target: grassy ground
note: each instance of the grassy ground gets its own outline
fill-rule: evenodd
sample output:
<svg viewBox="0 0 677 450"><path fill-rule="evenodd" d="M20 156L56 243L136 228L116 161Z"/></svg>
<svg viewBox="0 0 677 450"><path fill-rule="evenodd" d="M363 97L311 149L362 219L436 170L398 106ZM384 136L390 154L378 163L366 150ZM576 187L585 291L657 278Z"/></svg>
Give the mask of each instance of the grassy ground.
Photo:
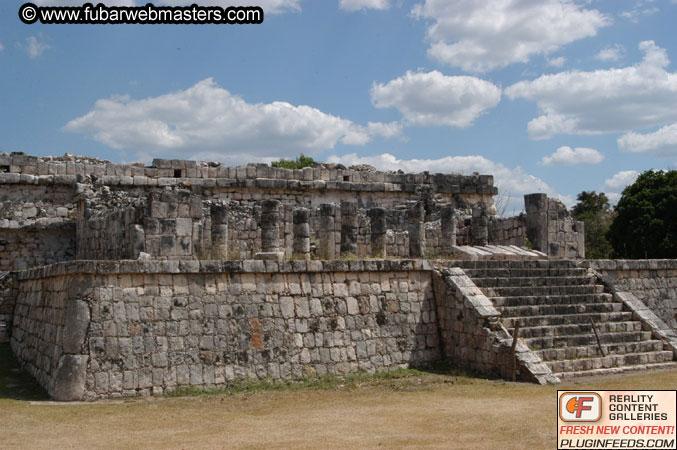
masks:
<svg viewBox="0 0 677 450"><path fill-rule="evenodd" d="M343 381L327 379L294 386L268 386L264 383L244 385L226 392L189 396L101 402L86 404L65 404L40 400L40 389L20 387L31 383L18 380L16 373L10 373L14 381L7 383L8 370L0 368L0 421L0 447L4 449L109 448L172 448L183 449L206 448L371 448L550 449L555 447L556 389L664 389L677 387L677 371L581 380L576 385L544 386L472 378L438 368L435 372L406 371L380 376L355 376ZM0 355L0 367L8 360ZM25 394L16 394L16 388L21 388Z"/></svg>

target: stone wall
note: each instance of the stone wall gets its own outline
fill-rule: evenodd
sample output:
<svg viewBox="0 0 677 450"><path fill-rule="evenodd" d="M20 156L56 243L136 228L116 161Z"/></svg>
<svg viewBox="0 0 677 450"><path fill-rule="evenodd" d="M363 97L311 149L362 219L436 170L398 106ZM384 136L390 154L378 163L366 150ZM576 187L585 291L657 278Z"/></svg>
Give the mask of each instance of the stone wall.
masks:
<svg viewBox="0 0 677 450"><path fill-rule="evenodd" d="M19 270L75 259L75 227L71 224L66 223L61 225L42 227L33 226L16 229L0 229L0 270Z"/></svg>
<svg viewBox="0 0 677 450"><path fill-rule="evenodd" d="M460 365L490 376L506 376L513 362L506 351L511 339L498 325L498 311L476 300L461 269L446 269L442 276L425 260L375 260L347 261L118 261L75 261L19 272L11 344L18 359L55 399L67 400L160 394L184 387L219 387L244 379L294 379L325 374L340 375L360 371L370 372L421 365L449 358ZM548 382L547 375L540 373L529 349L518 347L518 366L524 379Z"/></svg>
<svg viewBox="0 0 677 450"><path fill-rule="evenodd" d="M73 259L75 254L74 227L72 220L75 210L73 186L57 186L42 184L31 184L21 183L20 175L16 184L6 184L7 178L17 174L0 173L0 270L16 270Z"/></svg>
<svg viewBox="0 0 677 450"><path fill-rule="evenodd" d="M526 235L534 249L541 251L552 257L573 259L585 257L584 223L573 219L562 202L556 199L548 198L546 194L525 194L526 224Z"/></svg>
<svg viewBox="0 0 677 450"><path fill-rule="evenodd" d="M18 359L55 398L66 399L158 394L184 386L214 387L246 378L297 379L305 376L381 370L422 364L440 359L435 301L433 295L430 266L427 262L374 260L368 261L292 261L280 263L269 261L146 261L107 262L77 261L20 272L11 345ZM69 316L79 318L69 323Z"/></svg>
<svg viewBox="0 0 677 450"><path fill-rule="evenodd" d="M25 276L29 272L22 272L15 290L16 296L11 337L11 344L13 351L26 370L56 399L78 398L82 396L82 384L88 357L85 348L85 334L89 325L88 291L82 287L82 275L59 273L57 269L48 276L38 278ZM35 273L44 273L44 269L34 269ZM49 267L64 267L58 265Z"/></svg>
<svg viewBox="0 0 677 450"><path fill-rule="evenodd" d="M273 168L265 164L250 164L246 166L229 167L216 163L199 163L195 161L155 159L149 167L139 163L128 165L116 164L94 158L67 155L63 157L37 157L18 154L8 155L0 155L0 171L4 176L1 182L33 184L68 183L84 182L93 177L104 185L113 186L154 186L159 187L177 185L189 180L191 184L211 188L257 188L265 190L292 190L325 189L331 191L353 191L353 198L361 197L360 193L375 192L390 192L394 194L384 201L398 201L397 196L421 193L421 186L432 195L459 194L472 203L476 200L486 200L492 204L491 197L496 194L492 175L431 174L427 173L411 174L377 171L372 168L365 170L361 167L350 168L328 164L296 170ZM349 200L351 198L337 198L332 201Z"/></svg>
<svg viewBox="0 0 677 450"><path fill-rule="evenodd" d="M677 260L593 260L584 262L585 266L592 268L605 277L605 281L611 284L621 291L629 292L639 299L672 329L677 331Z"/></svg>
<svg viewBox="0 0 677 450"><path fill-rule="evenodd" d="M0 271L0 343L8 342L11 334L11 328L13 320L16 296L16 273L12 272Z"/></svg>
<svg viewBox="0 0 677 450"><path fill-rule="evenodd" d="M489 228L489 242L496 245L515 245L521 247L526 247L526 214L521 214L520 216L505 218L494 217L490 218L488 226Z"/></svg>

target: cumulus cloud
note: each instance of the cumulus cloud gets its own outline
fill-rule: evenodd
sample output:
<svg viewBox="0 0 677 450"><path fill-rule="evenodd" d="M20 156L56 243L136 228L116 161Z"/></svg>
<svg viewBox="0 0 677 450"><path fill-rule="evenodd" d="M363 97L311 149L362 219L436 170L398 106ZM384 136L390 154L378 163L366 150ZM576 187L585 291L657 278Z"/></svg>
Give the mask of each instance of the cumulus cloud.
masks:
<svg viewBox="0 0 677 450"><path fill-rule="evenodd" d="M285 102L249 103L217 85L212 79L208 78L187 89L155 97L138 100L123 96L97 100L90 112L67 123L64 130L85 134L104 144L116 149L129 149L150 154L157 152L180 154L187 157L186 152L214 152L228 154L243 154L252 157L266 157L295 156L300 152L311 154L333 148L338 142L350 145L364 145L375 136L396 137L402 128L397 124L370 123L364 126L305 105L296 106Z"/></svg>
<svg viewBox="0 0 677 450"><path fill-rule="evenodd" d="M595 164L600 163L605 158L600 152L594 149L590 148L579 147L574 149L568 146L561 146L552 154L548 156L544 156L541 161L541 164L546 166L559 165Z"/></svg>
<svg viewBox="0 0 677 450"><path fill-rule="evenodd" d="M339 8L346 11L351 12L358 11L356 10L371 9L384 10L390 8L389 0L339 0Z"/></svg>
<svg viewBox="0 0 677 450"><path fill-rule="evenodd" d="M669 62L666 52L652 41L643 41L638 46L644 53L644 59L637 65L621 68L588 72L570 71L542 76L532 81L519 82L505 89L505 94L512 99L522 98L535 101L543 114L531 120L528 125L529 138L534 139L547 139L556 134L592 134L628 131L677 121L677 74L665 71Z"/></svg>
<svg viewBox="0 0 677 450"><path fill-rule="evenodd" d="M494 185L498 187L500 192L505 192L508 196L509 203L506 212L511 215L513 211L520 212L523 208L523 194L542 192L561 199L567 204L571 204L572 198L557 194L554 189L542 180L526 172L520 167L510 168L479 155L459 156L449 156L437 159L399 159L389 153L385 153L373 156L360 156L353 153L348 155L338 156L334 155L329 157L328 161L346 165L369 164L380 170L402 170L406 172L417 172L428 171L432 173L458 173L469 174L475 172L494 175Z"/></svg>
<svg viewBox="0 0 677 450"><path fill-rule="evenodd" d="M625 54L625 48L619 44L613 45L615 46L605 48L599 51L595 56L596 59L602 61L606 62L611 61L617 61L622 58Z"/></svg>
<svg viewBox="0 0 677 450"><path fill-rule="evenodd" d="M425 73L408 71L402 76L385 83L374 83L371 90L371 102L378 108L394 107L400 111L408 124L423 126L442 126L465 127L470 126L484 111L497 105L501 97L501 89L490 82L475 77L465 76L446 76L438 71Z"/></svg>
<svg viewBox="0 0 677 450"><path fill-rule="evenodd" d="M412 12L415 17L432 20L427 33L430 44L428 55L439 62L461 68L468 72L484 72L516 63L526 63L532 55L550 53L571 42L596 35L598 29L610 24L610 20L597 10L586 9L570 0L544 0L540 1L526 0L500 1L474 0L427 0L414 6Z"/></svg>
<svg viewBox="0 0 677 450"><path fill-rule="evenodd" d="M607 191L606 193L611 203L617 203L620 199L622 190L627 186L633 183L639 175L639 172L632 170L627 170L625 171L621 171L615 174L610 178L605 180L604 185Z"/></svg>
<svg viewBox="0 0 677 450"><path fill-rule="evenodd" d="M31 59L35 59L42 55L47 49L52 47L46 43L42 40L42 36L37 37L35 36L30 36L26 38L25 43L17 43L17 47L23 49Z"/></svg>
<svg viewBox="0 0 677 450"><path fill-rule="evenodd" d="M633 132L626 133L617 139L618 148L622 151L627 152L652 154L658 156L677 156L677 123L675 123L661 128L653 133L641 134Z"/></svg>
<svg viewBox="0 0 677 450"><path fill-rule="evenodd" d="M151 2L157 6L163 5L170 6L187 6L197 3L203 6L219 6L223 7L234 6L260 6L264 11L264 13L277 14L292 11L301 11L300 4L301 0L202 0L198 2L194 0L164 0ZM81 6L84 2L81 0L34 0L35 5L43 6ZM104 2L108 6L143 6L149 2L145 0L108 0ZM94 4L99 2L90 2Z"/></svg>

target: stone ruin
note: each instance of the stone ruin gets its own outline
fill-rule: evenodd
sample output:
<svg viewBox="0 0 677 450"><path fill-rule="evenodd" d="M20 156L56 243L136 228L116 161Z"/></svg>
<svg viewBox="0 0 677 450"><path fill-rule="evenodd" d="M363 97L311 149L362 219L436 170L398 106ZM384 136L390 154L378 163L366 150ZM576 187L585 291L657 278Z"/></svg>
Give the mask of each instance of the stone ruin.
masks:
<svg viewBox="0 0 677 450"><path fill-rule="evenodd" d="M555 257L577 258L584 257L583 224L570 219L564 205L540 193L525 197L527 215L506 219L497 217L493 196L498 192L490 175L409 174L377 171L369 166L344 167L336 164L320 164L299 170L277 169L261 163L235 167L191 161L154 159L152 166L115 164L91 158L40 158L21 155L0 156L0 182L3 186L0 226L5 235L0 246L0 270L13 270L76 259L137 259L142 252L154 259L251 259L271 252L283 259L332 259L350 255L357 257L445 257L461 251L460 246L511 245L525 247L528 239L534 249Z"/></svg>
<svg viewBox="0 0 677 450"><path fill-rule="evenodd" d="M572 219L563 204L542 194L525 195L526 213L514 218L498 218L492 198L498 193L491 175L380 172L371 167L321 164L294 171L258 164L234 167L192 161L155 159L151 165L122 165L87 157L37 157L0 154L0 271L0 338L9 339L19 361L54 398L68 400L158 394L189 386L218 387L247 378L283 379L407 367L445 359L482 374L542 382L557 382L559 377L620 366L638 368L672 363L674 285L667 286L668 298L655 297L655 289L635 289L629 298L617 278L626 279L624 267L580 266L585 253L583 224ZM615 360L592 344L573 348L596 361L589 367L575 363L577 356L549 350L553 343L537 334L528 337L544 350L533 351L523 341L512 347L516 318L530 311L536 315L586 312L586 307L570 306L562 297L588 302L598 321L612 321L608 331L650 326L651 332L632 336L639 344L625 348ZM517 307L534 295L542 295L544 306ZM572 342L590 334L587 322L572 332ZM550 322L523 326L523 333L536 333ZM675 267L661 262L662 274L672 281ZM636 296L651 299L647 308Z"/></svg>

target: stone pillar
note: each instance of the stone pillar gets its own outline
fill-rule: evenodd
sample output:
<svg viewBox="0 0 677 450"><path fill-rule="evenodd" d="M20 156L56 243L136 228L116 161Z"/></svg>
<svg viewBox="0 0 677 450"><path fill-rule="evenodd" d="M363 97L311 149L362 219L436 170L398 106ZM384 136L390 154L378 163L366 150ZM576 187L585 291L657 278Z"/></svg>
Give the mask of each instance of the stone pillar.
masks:
<svg viewBox="0 0 677 450"><path fill-rule="evenodd" d="M310 243L309 210L305 208L297 208L293 210L293 246L292 257L299 258L305 260L310 260Z"/></svg>
<svg viewBox="0 0 677 450"><path fill-rule="evenodd" d="M335 240L334 236L335 226L335 217L336 209L334 204L321 204L319 208L319 229L317 235L318 235L317 256L321 259L335 259Z"/></svg>
<svg viewBox="0 0 677 450"><path fill-rule="evenodd" d="M452 254L452 247L456 245L456 228L457 224L455 216L455 208L451 205L442 206L441 213L441 250L443 255L447 256Z"/></svg>
<svg viewBox="0 0 677 450"><path fill-rule="evenodd" d="M471 228L472 245L481 246L486 246L488 243L488 224L487 209L485 205L481 203L473 205L472 211Z"/></svg>
<svg viewBox="0 0 677 450"><path fill-rule="evenodd" d="M368 210L368 216L370 220L371 238L371 257L386 258L386 231L385 208L376 207Z"/></svg>
<svg viewBox="0 0 677 450"><path fill-rule="evenodd" d="M533 249L546 253L548 253L548 199L547 194L540 193L529 194L524 196L527 219L526 230L527 237L531 243Z"/></svg>
<svg viewBox="0 0 677 450"><path fill-rule="evenodd" d="M261 204L262 208L261 213L261 219L259 225L261 228L261 249L262 253L279 252L279 214L280 202L277 200L264 200Z"/></svg>
<svg viewBox="0 0 677 450"><path fill-rule="evenodd" d="M341 255L357 255L357 231L358 229L357 202L342 202L340 203L341 219L341 232L340 251Z"/></svg>
<svg viewBox="0 0 677 450"><path fill-rule="evenodd" d="M412 258L418 258L423 256L423 225L424 211L422 202L417 202L413 207L407 210L408 233L409 241L409 256Z"/></svg>
<svg viewBox="0 0 677 450"><path fill-rule="evenodd" d="M213 204L211 207L211 227L212 257L216 259L228 259L228 221L229 209L227 205L219 204Z"/></svg>

